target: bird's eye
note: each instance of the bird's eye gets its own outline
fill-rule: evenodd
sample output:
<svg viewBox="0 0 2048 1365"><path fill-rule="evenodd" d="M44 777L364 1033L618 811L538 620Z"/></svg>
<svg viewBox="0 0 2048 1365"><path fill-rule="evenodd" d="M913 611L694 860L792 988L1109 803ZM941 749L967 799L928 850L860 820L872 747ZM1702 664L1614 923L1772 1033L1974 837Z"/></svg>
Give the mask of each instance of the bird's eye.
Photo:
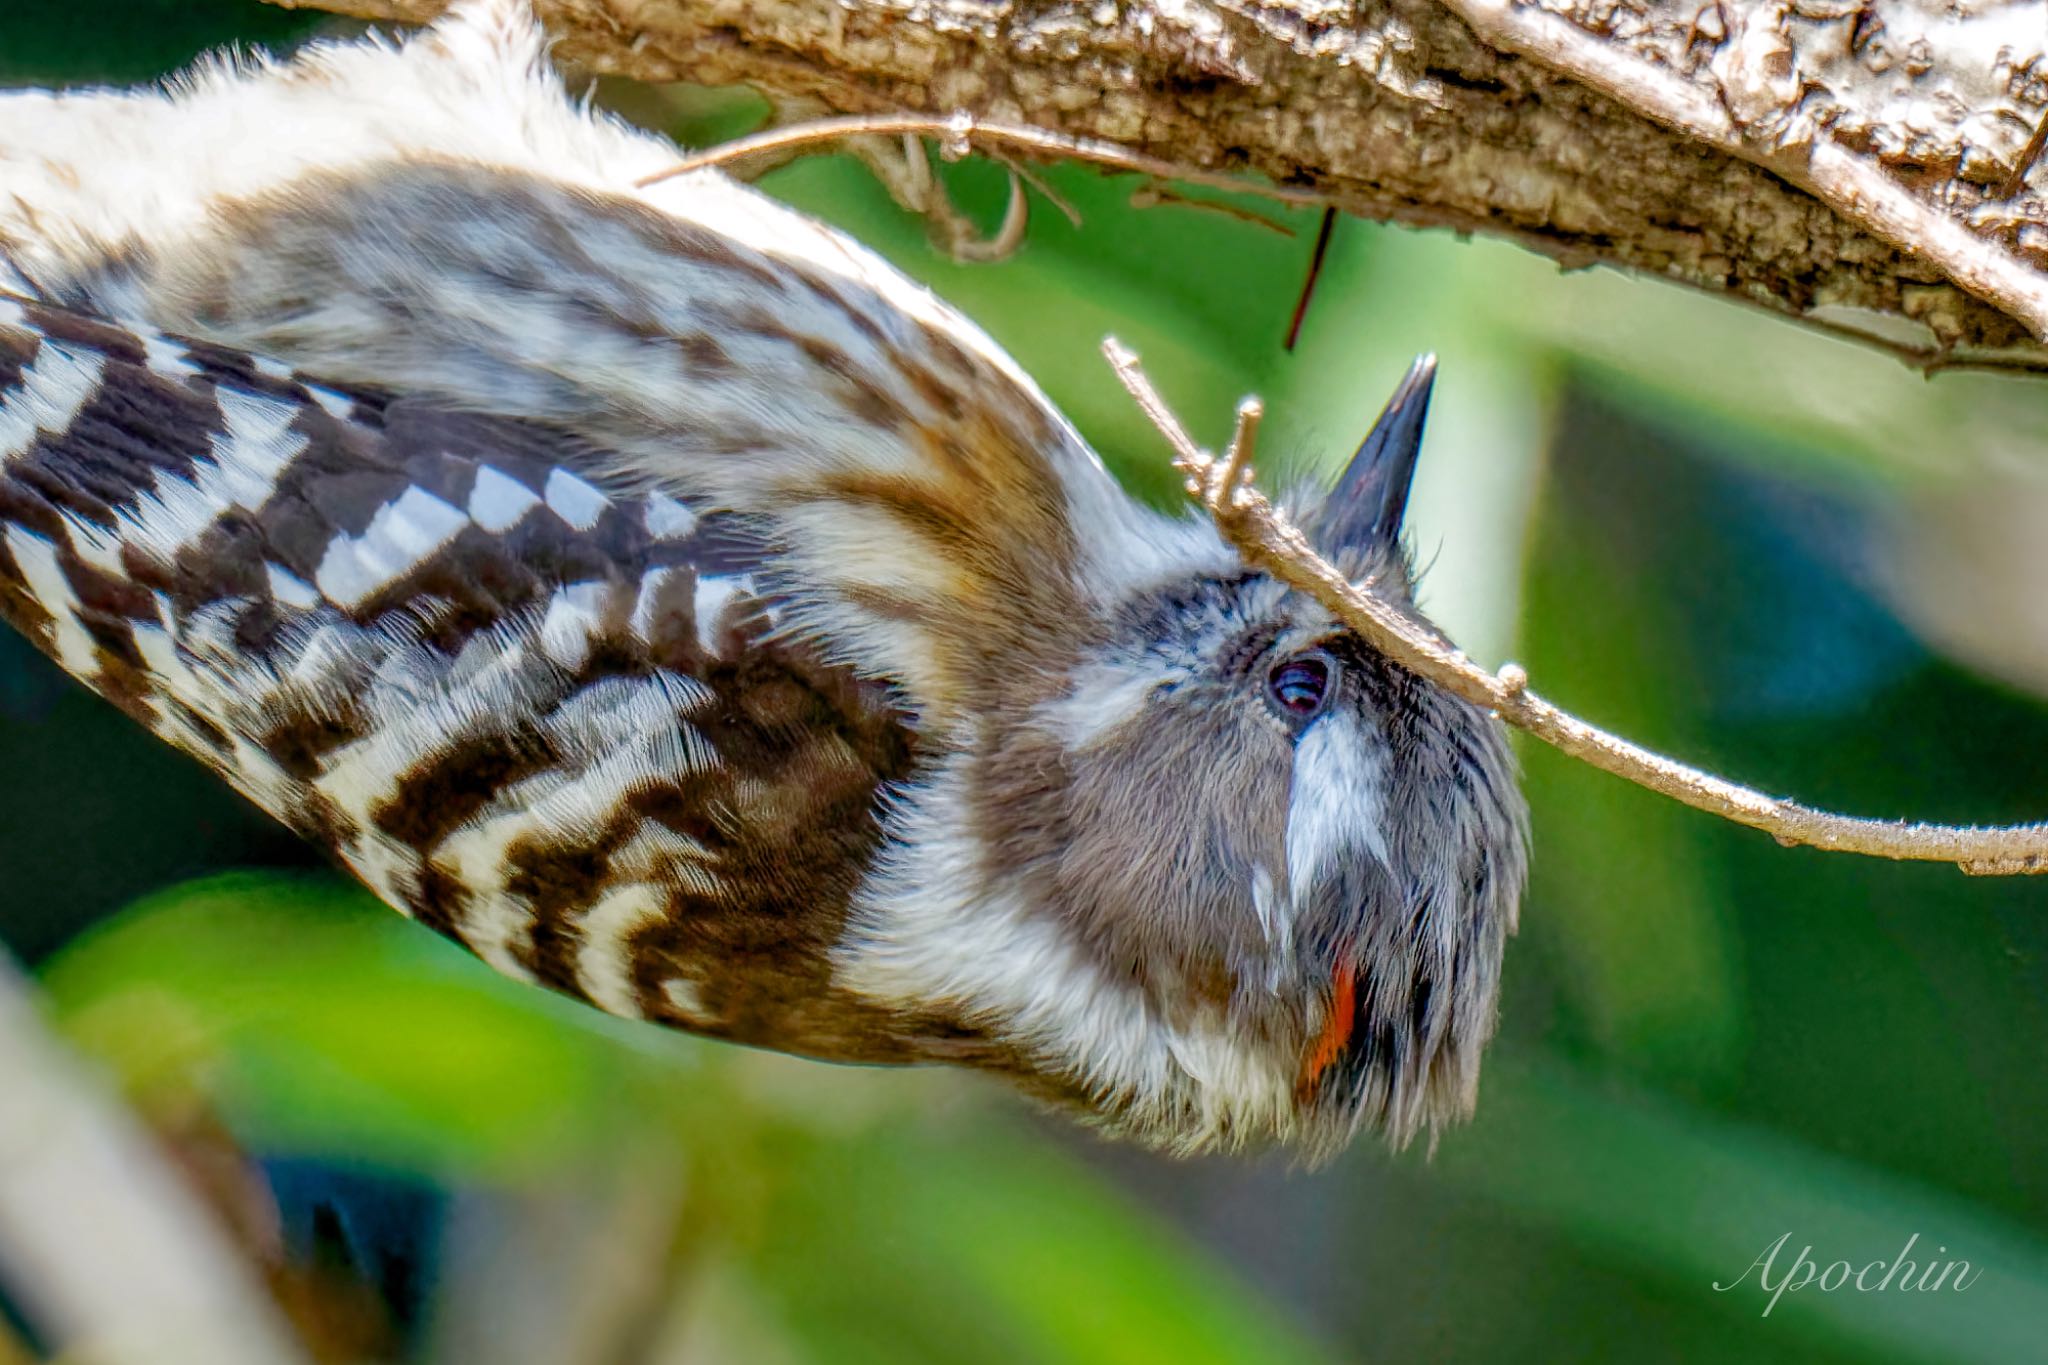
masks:
<svg viewBox="0 0 2048 1365"><path fill-rule="evenodd" d="M1293 655L1277 663L1267 675L1267 698L1281 716L1296 724L1303 724L1321 714L1334 690L1337 663L1327 654L1316 650Z"/></svg>

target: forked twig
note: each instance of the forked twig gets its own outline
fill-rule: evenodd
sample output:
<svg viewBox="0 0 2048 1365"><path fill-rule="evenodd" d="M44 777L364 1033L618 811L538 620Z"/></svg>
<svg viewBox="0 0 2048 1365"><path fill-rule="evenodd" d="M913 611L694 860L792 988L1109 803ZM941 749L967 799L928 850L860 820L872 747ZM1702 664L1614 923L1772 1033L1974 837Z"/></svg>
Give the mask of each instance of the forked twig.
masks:
<svg viewBox="0 0 2048 1365"><path fill-rule="evenodd" d="M1961 827L1860 818L1825 812L1741 786L1650 751L1592 726L1530 691L1526 671L1513 663L1492 674L1331 566L1265 496L1242 479L1242 458L1224 465L1194 442L1143 372L1136 355L1111 338L1103 348L1119 380L1169 443L1191 496L1205 507L1226 539L1251 563L1313 598L1396 663L1582 761L1693 807L1770 834L1780 843L1896 859L1955 863L1968 874L2003 875L2048 871L2048 823L2006 827ZM1242 455L1257 419L1241 408L1236 446Z"/></svg>
<svg viewBox="0 0 2048 1365"><path fill-rule="evenodd" d="M1264 414L1263 402L1255 397L1248 397L1240 402L1236 412L1234 432L1223 462L1220 478L1213 489L1208 491L1204 500L1233 502L1239 489L1247 488L1253 473L1251 463L1255 451L1258 430Z"/></svg>
<svg viewBox="0 0 2048 1365"><path fill-rule="evenodd" d="M677 176L763 154L861 136L896 134L940 137L942 155L952 160L962 156L978 141L1088 161L1126 171L1304 206L1321 206L1327 198L1310 190L1293 189L1170 163L1103 140L1069 136L1033 126L979 118L964 110L949 115L921 114L856 115L816 120L750 135L689 156L662 171L633 182L636 188L646 188Z"/></svg>

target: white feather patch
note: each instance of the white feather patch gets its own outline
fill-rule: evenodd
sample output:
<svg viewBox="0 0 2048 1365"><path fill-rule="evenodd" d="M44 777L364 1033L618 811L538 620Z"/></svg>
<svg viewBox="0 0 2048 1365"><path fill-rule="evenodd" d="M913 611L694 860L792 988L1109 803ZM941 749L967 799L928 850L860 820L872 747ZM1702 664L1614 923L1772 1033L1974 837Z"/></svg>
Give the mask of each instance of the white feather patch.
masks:
<svg viewBox="0 0 2048 1365"><path fill-rule="evenodd" d="M662 566L648 570L642 577L630 623L631 629L640 639L651 643L656 637L665 616L675 611L679 605L672 600L673 591L684 571L674 567Z"/></svg>
<svg viewBox="0 0 2048 1365"><path fill-rule="evenodd" d="M314 579L329 601L347 607L356 607L396 581L454 538L469 520L462 510L417 487L410 487L399 498L378 510L360 538L339 533L329 544Z"/></svg>
<svg viewBox="0 0 2048 1365"><path fill-rule="evenodd" d="M127 577L127 568L122 557L120 537L97 525L86 521L65 508L61 513L72 548L82 560L112 577L119 579Z"/></svg>
<svg viewBox="0 0 2048 1365"><path fill-rule="evenodd" d="M601 580L567 585L556 590L549 603L540 627L539 637L542 648L548 657L565 669L572 671L580 669L588 656L592 637L601 629L601 617L611 590L609 585Z"/></svg>
<svg viewBox="0 0 2048 1365"><path fill-rule="evenodd" d="M1141 718L1158 689L1190 677L1188 668L1152 655L1082 666L1076 673L1068 693L1041 707L1041 713L1065 747L1078 753Z"/></svg>
<svg viewBox="0 0 2048 1365"><path fill-rule="evenodd" d="M722 613L733 600L754 592L751 576L701 576L696 582L694 598L695 625L700 647L708 654L717 655L717 627Z"/></svg>
<svg viewBox="0 0 2048 1365"><path fill-rule="evenodd" d="M162 377L174 380L181 380L200 373L201 369L181 345L153 331L142 331L140 335L144 348L146 364L151 371Z"/></svg>
<svg viewBox="0 0 2048 1365"><path fill-rule="evenodd" d="M1290 897L1298 902L1310 886L1345 861L1363 852L1387 866L1390 859L1383 829L1387 757L1382 739L1363 732L1347 712L1335 711L1317 720L1302 733L1296 744L1286 830L1287 871Z"/></svg>
<svg viewBox="0 0 2048 1365"><path fill-rule="evenodd" d="M80 604L57 559L53 543L14 524L5 527L7 545L31 593L52 617L57 661L74 676L90 682L99 672L96 643L81 625L77 614Z"/></svg>
<svg viewBox="0 0 2048 1365"><path fill-rule="evenodd" d="M542 499L522 483L485 464L479 468L468 502L468 515L485 531L499 535L517 525Z"/></svg>
<svg viewBox="0 0 2048 1365"><path fill-rule="evenodd" d="M68 428L101 383L105 366L104 358L95 352L78 352L58 342L44 340L30 365L22 371L18 387L0 391L0 465L29 451L40 432L60 433Z"/></svg>
<svg viewBox="0 0 2048 1365"><path fill-rule="evenodd" d="M211 443L216 469L201 472L197 483L208 500L221 500L245 510L257 510L269 500L285 467L307 447L306 435L289 430L300 412L295 405L225 386L216 391L225 422L225 431L214 436Z"/></svg>
<svg viewBox="0 0 2048 1365"><path fill-rule="evenodd" d="M697 525L697 516L688 506L673 497L657 492L647 498L644 514L644 524L649 534L656 539L680 539L689 535Z"/></svg>
<svg viewBox="0 0 2048 1365"><path fill-rule="evenodd" d="M275 563L266 563L266 573L273 598L282 605L305 609L318 605L321 600L319 592L310 584Z"/></svg>
<svg viewBox="0 0 2048 1365"><path fill-rule="evenodd" d="M665 979L662 984L663 993L671 1007L681 1019L694 1024L702 1024L709 1021L710 1017L704 1003L701 990L696 983L684 977L677 976Z"/></svg>
<svg viewBox="0 0 2048 1365"><path fill-rule="evenodd" d="M544 497L551 510L573 529L588 530L595 526L610 502L606 496L590 484L560 467L550 472L544 488Z"/></svg>
<svg viewBox="0 0 2048 1365"><path fill-rule="evenodd" d="M310 397L324 410L339 421L351 420L355 405L353 399L344 394L317 384L304 384L304 388Z"/></svg>
<svg viewBox="0 0 2048 1365"><path fill-rule="evenodd" d="M134 506L118 512L124 538L157 561L170 562L216 524L230 507L253 511L269 500L285 467L305 449L307 437L289 429L299 410L293 405L223 386L217 392L225 429L211 437L210 459L198 461L191 479L157 470L151 488L141 495Z"/></svg>
<svg viewBox="0 0 2048 1365"><path fill-rule="evenodd" d="M642 927L662 920L666 909L665 899L651 885L636 882L606 894L582 916L578 927L581 940L575 956L577 978L593 1002L612 1014L634 1019L642 1014L628 947L632 934Z"/></svg>

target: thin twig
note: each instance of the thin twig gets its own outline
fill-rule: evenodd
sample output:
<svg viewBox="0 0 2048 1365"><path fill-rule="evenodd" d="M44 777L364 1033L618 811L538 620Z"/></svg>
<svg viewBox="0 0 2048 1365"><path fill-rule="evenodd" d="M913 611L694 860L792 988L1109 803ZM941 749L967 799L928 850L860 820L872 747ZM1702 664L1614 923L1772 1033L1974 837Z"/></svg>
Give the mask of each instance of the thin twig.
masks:
<svg viewBox="0 0 2048 1365"><path fill-rule="evenodd" d="M1250 208L1223 200L1204 198L1178 192L1169 185L1156 181L1134 188L1126 201L1132 208L1141 210L1169 206L1177 206L1201 213L1216 214L1257 227L1289 239L1299 236L1294 228Z"/></svg>
<svg viewBox="0 0 2048 1365"><path fill-rule="evenodd" d="M947 139L946 153L957 156L975 138L1025 147L1050 156L1068 156L1150 176L1250 195L1297 207L1331 207L1326 194L1169 163L1102 140L1074 137L1031 126L984 120L960 112L944 118L930 114L864 115L819 119L769 130L701 151L633 184L642 189L687 173L778 152L870 134L932 135ZM2042 373L2042 365L2025 353L1961 352L1949 344L1922 348L1807 314L1803 324L1892 355L1928 376L1937 372ZM1646 111L1688 135L1750 154L1723 110L1681 78L1652 71L1639 95ZM1599 44L1562 19L1556 21L1584 42L1572 43L1570 34L1538 37L1499 28L1497 15L1508 0L1447 0L1476 7L1465 17L1495 44L1512 50L1520 43L1546 63L1599 56ZM1850 211L1830 195L1859 195L1853 177L1822 157L1821 175L1833 187L1823 195L1803 175L1785 170L1780 157L1767 164L1845 213ZM1575 269L1591 259L1560 254L1558 241L1496 220L1491 231ZM1436 227L1446 221L1406 212L1397 204L1353 205L1349 209L1369 217ZM1136 192L1245 217L1291 235L1293 231L1228 204L1189 199L1157 187ZM1728 294L1686 277L1672 276L1673 282L1782 317L1783 311L1740 293ZM1620 56L1579 75L1597 88L1616 94ZM2003 275L1988 296L1998 305L2023 284ZM2022 306L2013 316L2032 325L2037 310ZM1997 250L1975 238L1974 257ZM1973 289L1970 278L1956 278L1960 287ZM1907 191L1882 192L1887 202ZM1935 255L1938 263L1948 263L1952 252ZM1335 221L1326 216L1318 238ZM1952 232L1943 239L1951 247L1957 240ZM1911 252L1914 244L1893 241Z"/></svg>
<svg viewBox="0 0 2048 1365"><path fill-rule="evenodd" d="M1028 149L1051 156L1084 160L1158 178L1258 196L1294 205L1315 206L1326 202L1320 194L1178 165L1103 140L1075 137L1031 126L983 119L961 110L950 115L921 114L859 115L823 119L753 134L686 157L662 171L634 182L636 188L645 188L677 176L763 154L861 136L910 133L941 138L941 154L955 160L978 141Z"/></svg>
<svg viewBox="0 0 2048 1365"><path fill-rule="evenodd" d="M1263 404L1257 397L1246 397L1238 406L1233 435L1227 450L1219 484L1210 496L1219 501L1228 502L1233 501L1238 490L1247 486L1252 474L1250 463L1255 452L1258 429L1263 417Z"/></svg>
<svg viewBox="0 0 2048 1365"><path fill-rule="evenodd" d="M45 1029L13 964L0 955L0 1204L0 1266L8 1293L65 1359L120 1365L290 1365L305 1359L246 1261L134 1120L86 1076Z"/></svg>
<svg viewBox="0 0 2048 1365"><path fill-rule="evenodd" d="M1065 217L1072 227L1078 230L1084 225L1080 211L1045 179L1020 161L1010 156L994 155L993 159L1006 167L1014 177L1021 178L1027 185L1050 203Z"/></svg>
<svg viewBox="0 0 2048 1365"><path fill-rule="evenodd" d="M1021 246L1028 226L1028 198L1023 177L1016 169L1009 169L1009 191L1004 216L995 235L991 238L955 245L955 257L969 261L995 262L1007 258Z"/></svg>
<svg viewBox="0 0 2048 1365"><path fill-rule="evenodd" d="M1283 343L1283 350L1291 353L1296 345L1322 271L1336 221L1336 211L1333 205L1323 212L1307 271Z"/></svg>
<svg viewBox="0 0 2048 1365"><path fill-rule="evenodd" d="M1781 843L1896 859L1955 863L1969 874L1990 875L2048 872L2048 823L2009 827L1958 827L1853 817L1822 811L1735 784L1630 743L1576 718L1529 690L1527 672L1513 663L1491 674L1420 623L1342 576L1259 490L1215 478L1215 458L1195 444L1140 368L1138 357L1111 338L1103 348L1119 380L1173 448L1176 466L1225 536L1250 563L1315 599L1387 657L1456 696L1496 712L1502 719L1579 760L1694 807L1770 834Z"/></svg>

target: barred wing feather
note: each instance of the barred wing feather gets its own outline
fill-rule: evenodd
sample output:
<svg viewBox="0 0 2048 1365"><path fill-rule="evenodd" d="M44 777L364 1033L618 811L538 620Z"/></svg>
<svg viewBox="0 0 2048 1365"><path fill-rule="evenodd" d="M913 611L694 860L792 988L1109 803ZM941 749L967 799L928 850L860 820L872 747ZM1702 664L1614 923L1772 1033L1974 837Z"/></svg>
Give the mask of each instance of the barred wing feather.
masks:
<svg viewBox="0 0 2048 1365"><path fill-rule="evenodd" d="M912 736L879 684L861 681L777 631L771 555L739 517L651 492L604 487L601 452L548 425L314 382L259 356L116 326L67 309L0 295L0 613L78 678L334 854L379 896L514 973L623 1014L833 1055L869 1056L863 1020L828 1007L826 955L842 908L879 841L878 794L910 768Z"/></svg>

